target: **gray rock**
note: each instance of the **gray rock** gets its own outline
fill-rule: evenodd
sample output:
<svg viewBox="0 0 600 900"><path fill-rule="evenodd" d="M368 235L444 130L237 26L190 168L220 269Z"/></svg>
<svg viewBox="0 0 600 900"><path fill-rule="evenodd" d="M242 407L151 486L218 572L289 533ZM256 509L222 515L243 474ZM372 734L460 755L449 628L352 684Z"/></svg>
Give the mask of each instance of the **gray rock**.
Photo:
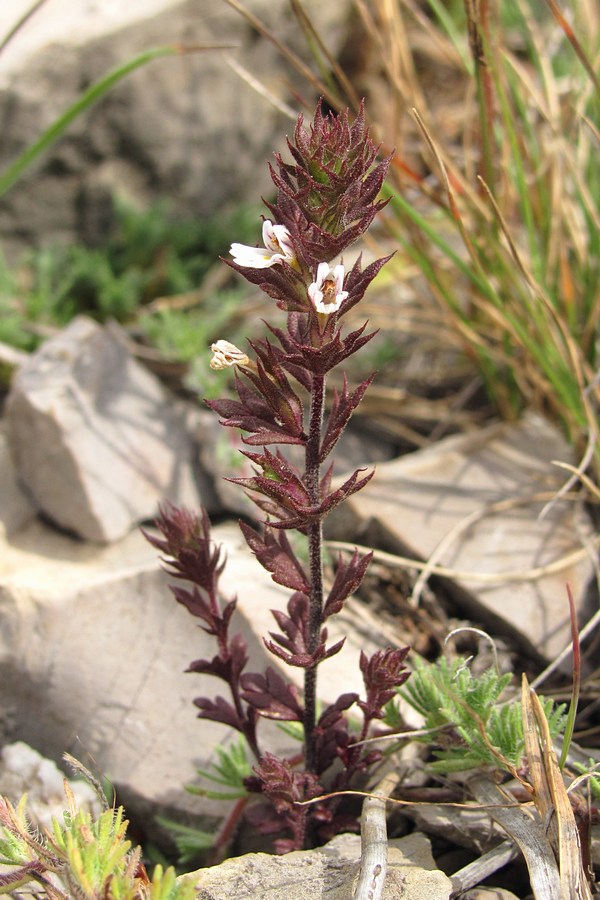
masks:
<svg viewBox="0 0 600 900"><path fill-rule="evenodd" d="M293 896L294 900L312 900L317 897L329 900L350 900L360 865L360 838L356 835L345 834L338 836L322 848L310 851L296 851L283 856L270 856L266 854L251 854L228 860L216 867L200 870L194 874L196 879L197 900L286 900ZM436 868L428 839L423 835L415 833L389 842L387 877L382 900L400 900L407 897L413 900L448 900L452 886L449 878Z"/></svg>
<svg viewBox="0 0 600 900"><path fill-rule="evenodd" d="M37 509L19 484L17 475L7 441L3 423L0 423L0 537L10 535L22 527L36 515Z"/></svg>
<svg viewBox="0 0 600 900"><path fill-rule="evenodd" d="M104 1L76 4L61 0L41 9L12 41L0 59L0 105L3 111L0 170L4 169L93 82L142 51L165 44L192 46L227 44L228 51L209 50L157 60L130 75L91 110L71 125L68 132L0 203L0 239L8 256L42 242L101 241L112 221L111 197L116 193L141 206L155 199L168 199L180 215L209 217L244 200L255 203L271 186L266 164L275 149L281 148L291 124L288 117L239 77L227 63L230 56L280 100L290 99L288 82L306 92L307 84L285 64L280 53L226 3L209 0L137 0L123 4ZM306 46L288 4L251 0L245 5L272 29L279 39L306 55ZM303 5L333 50L342 43L349 0L329 4L308 0ZM27 0L14 0L0 9L0 25L5 33L30 6Z"/></svg>
<svg viewBox="0 0 600 900"><path fill-rule="evenodd" d="M6 409L6 431L18 475L40 510L59 526L87 540L103 543L120 539L136 523L155 515L159 503L165 499L196 506L199 500L192 473L192 447L181 417L158 380L133 359L117 330L101 326L89 319L79 317L57 336L49 340L21 366L14 378Z"/></svg>
<svg viewBox="0 0 600 900"><path fill-rule="evenodd" d="M0 795L16 806L24 794L27 794L27 814L31 823L38 828L50 828L53 817L61 821L63 812L67 807L64 788L65 773L61 771L53 760L47 759L23 742L17 742L3 747L0 753ZM94 816L101 812L100 801L93 788L85 781L69 778L68 782L74 796L78 809L89 810Z"/></svg>
<svg viewBox="0 0 600 900"><path fill-rule="evenodd" d="M511 636L538 662L552 660L571 641L566 583L570 584L579 610L583 605L587 586L594 574L586 545L593 531L585 514L570 499L557 502L541 520L541 509L566 480L563 472L552 465L551 460L573 461L571 451L557 430L538 417L530 415L517 424L494 425L474 434L452 437L393 462L378 465L375 477L325 522L329 538L356 541L360 532L375 524L380 540L397 554L417 560L428 560L447 573L457 606L474 621L493 633Z"/></svg>

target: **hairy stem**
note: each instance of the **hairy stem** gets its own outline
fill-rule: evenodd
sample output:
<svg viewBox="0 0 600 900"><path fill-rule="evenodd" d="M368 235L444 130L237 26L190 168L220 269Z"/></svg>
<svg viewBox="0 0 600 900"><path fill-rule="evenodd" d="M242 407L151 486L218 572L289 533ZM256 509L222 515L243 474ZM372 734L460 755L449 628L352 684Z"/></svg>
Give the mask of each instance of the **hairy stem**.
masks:
<svg viewBox="0 0 600 900"><path fill-rule="evenodd" d="M308 437L306 448L306 485L309 493L311 505L317 507L320 501L320 447L325 395L325 375L315 375L313 379ZM322 544L322 521L320 517L308 527L309 570L311 582L308 650L312 653L317 649L320 638L323 604ZM316 666L305 671L304 698L304 734L305 768L307 772L314 772L316 764L315 754L316 688L317 675Z"/></svg>
<svg viewBox="0 0 600 900"><path fill-rule="evenodd" d="M245 711L243 705L240 695L239 682L234 684L232 680L229 684L231 694L241 727L242 733L247 742L250 749L257 761L260 761L262 754L257 740L256 729L256 724Z"/></svg>

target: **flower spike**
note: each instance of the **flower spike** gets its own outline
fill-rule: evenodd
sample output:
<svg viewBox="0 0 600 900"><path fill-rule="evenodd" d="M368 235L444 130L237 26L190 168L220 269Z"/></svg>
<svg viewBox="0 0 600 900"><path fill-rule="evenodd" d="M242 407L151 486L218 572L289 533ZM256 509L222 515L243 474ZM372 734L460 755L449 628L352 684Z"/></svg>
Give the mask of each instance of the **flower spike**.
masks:
<svg viewBox="0 0 600 900"><path fill-rule="evenodd" d="M378 259L363 268L360 256L346 267L338 260L367 230L387 201L378 198L391 158L378 160L378 149L369 136L362 103L353 122L348 111L324 114L320 102L307 129L299 116L286 162L278 152L270 169L276 195L262 224L262 247L233 243L226 264L273 300L285 316L283 327L266 315L267 335L249 341L249 356L226 339L212 343L211 369L234 368L233 395L204 402L220 416L221 425L239 429L251 472L225 479L242 487L256 508L258 523L239 523L247 545L275 583L291 591L286 610L272 609L276 627L262 640L265 649L279 664L262 672L248 671L249 651L243 636L230 628L236 609L236 598L221 598L218 582L225 558L209 537L209 520L167 506L157 522L162 538L150 537L177 583L171 588L176 600L198 619L201 629L216 640L216 655L192 661L187 671L221 680L229 694L195 698L198 716L240 731L257 763L242 783L270 803L249 805L246 817L263 835L283 834L274 844L278 853L316 845L357 826L354 810L342 797L382 755L362 745L386 713L384 708L408 675L404 661L409 648L388 648L360 658L365 696L347 691L319 714L317 702L321 663L340 652L345 639L330 641L326 624L361 585L373 554L354 553L348 560L339 557L331 584L327 587L324 568L323 525L328 514L366 485L374 473L358 467L341 482L333 482L335 447L373 379L371 375L351 390L346 373L339 371L341 385L328 394L328 374L364 347L375 335L366 322L350 328L344 318L360 301L388 258ZM257 727L262 718L285 722L302 732L302 756L280 759L261 749ZM303 670L303 692L277 670L281 664ZM297 531L306 559L289 533ZM319 803L306 807L297 801L317 799Z"/></svg>

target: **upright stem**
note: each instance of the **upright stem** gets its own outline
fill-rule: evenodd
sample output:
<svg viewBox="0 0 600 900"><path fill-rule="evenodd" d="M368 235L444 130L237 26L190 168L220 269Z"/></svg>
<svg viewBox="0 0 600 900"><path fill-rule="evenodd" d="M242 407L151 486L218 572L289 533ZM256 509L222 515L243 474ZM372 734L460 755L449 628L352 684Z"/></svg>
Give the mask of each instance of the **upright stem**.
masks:
<svg viewBox="0 0 600 900"><path fill-rule="evenodd" d="M308 436L305 459L306 465L305 479L312 507L317 507L320 501L320 457L321 435L325 396L325 376L316 374L313 378ZM317 520L308 527L309 570L311 587L310 599L308 649L311 654L316 650L319 642L322 622L323 597L322 548L322 519ZM315 749L316 701L316 689L317 673L316 666L305 670L304 699L305 708L304 717L304 738L305 768L307 772L314 772L316 766Z"/></svg>
<svg viewBox="0 0 600 900"><path fill-rule="evenodd" d="M479 118L480 164L481 175L494 196L496 192L494 164L494 138L493 87L489 63L490 47L490 8L488 0L464 0L466 9L470 48L473 59Z"/></svg>

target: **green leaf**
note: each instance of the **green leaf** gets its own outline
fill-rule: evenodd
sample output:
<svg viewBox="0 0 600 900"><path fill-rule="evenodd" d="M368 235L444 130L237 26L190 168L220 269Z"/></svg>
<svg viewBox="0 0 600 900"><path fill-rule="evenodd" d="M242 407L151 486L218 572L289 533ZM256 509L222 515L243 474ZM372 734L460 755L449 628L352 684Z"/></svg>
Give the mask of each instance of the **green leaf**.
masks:
<svg viewBox="0 0 600 900"><path fill-rule="evenodd" d="M177 847L181 864L195 860L203 852L213 847L216 836L214 832L210 833L197 828L173 821L164 817L157 817L156 821L170 833Z"/></svg>

